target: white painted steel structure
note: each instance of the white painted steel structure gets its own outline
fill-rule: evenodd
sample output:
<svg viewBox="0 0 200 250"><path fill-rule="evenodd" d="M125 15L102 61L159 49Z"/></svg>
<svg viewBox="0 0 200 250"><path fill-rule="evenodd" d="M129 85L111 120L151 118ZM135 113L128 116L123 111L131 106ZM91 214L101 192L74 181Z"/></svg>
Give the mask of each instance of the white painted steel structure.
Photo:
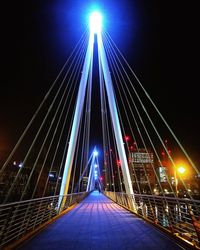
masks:
<svg viewBox="0 0 200 250"><path fill-rule="evenodd" d="M76 104L75 114L73 120L68 151L65 166L61 187L60 192L60 196L66 195L68 192L72 166L74 157L78 133L80 126L81 115L83 108L85 96L87 82L92 69L91 65L93 60L94 40L95 33L97 36L98 49L99 63L99 75L103 74L104 79L105 83L112 123L114 130L115 137L118 151L121 162L122 170L124 181L126 193L130 195L134 195L131 180L127 159L125 152L124 146L120 124L114 95L113 86L112 80L110 74L101 34L101 30L99 22L99 16L97 15L98 18L97 23L98 25L96 29L94 23L92 23L90 35L89 42L83 68L81 80L80 82L78 96ZM59 206L61 210L65 201L59 200ZM136 211L135 206L133 201L132 206L134 211ZM102 109L104 105L101 103ZM91 176L89 176L89 180L91 180ZM102 77L100 76L100 82Z"/></svg>
<svg viewBox="0 0 200 250"><path fill-rule="evenodd" d="M71 175L72 166L74 158L76 145L78 136L78 133L80 125L81 116L83 109L87 83L89 75L92 60L93 54L94 35L93 37L92 33L89 38L89 42L85 59L83 67L82 76L80 82L77 100L76 102L76 106L72 127L69 144L65 165L62 181L60 192L60 197L64 195L68 193L69 184ZM61 198L60 198L58 203L61 210L65 203L65 196L62 201Z"/></svg>

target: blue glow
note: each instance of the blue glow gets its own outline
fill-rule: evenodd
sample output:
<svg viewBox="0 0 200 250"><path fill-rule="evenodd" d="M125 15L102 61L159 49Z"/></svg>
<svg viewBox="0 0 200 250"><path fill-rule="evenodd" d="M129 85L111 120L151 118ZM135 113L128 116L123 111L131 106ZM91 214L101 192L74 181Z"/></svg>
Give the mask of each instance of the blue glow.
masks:
<svg viewBox="0 0 200 250"><path fill-rule="evenodd" d="M98 156L98 153L95 149L93 152L94 156Z"/></svg>
<svg viewBox="0 0 200 250"><path fill-rule="evenodd" d="M89 19L90 25L90 32L96 34L101 32L102 26L102 16L99 12L95 11L90 15L90 21Z"/></svg>

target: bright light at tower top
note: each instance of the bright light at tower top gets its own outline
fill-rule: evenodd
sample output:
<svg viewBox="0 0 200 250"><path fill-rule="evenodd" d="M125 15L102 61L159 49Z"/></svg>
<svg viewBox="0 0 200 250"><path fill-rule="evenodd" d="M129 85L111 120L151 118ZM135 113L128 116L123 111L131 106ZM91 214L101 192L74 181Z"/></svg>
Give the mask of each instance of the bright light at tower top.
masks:
<svg viewBox="0 0 200 250"><path fill-rule="evenodd" d="M98 153L95 149L93 152L94 156L98 156Z"/></svg>
<svg viewBox="0 0 200 250"><path fill-rule="evenodd" d="M97 11L93 12L90 16L90 32L96 34L101 32L102 26L102 15L98 12Z"/></svg>

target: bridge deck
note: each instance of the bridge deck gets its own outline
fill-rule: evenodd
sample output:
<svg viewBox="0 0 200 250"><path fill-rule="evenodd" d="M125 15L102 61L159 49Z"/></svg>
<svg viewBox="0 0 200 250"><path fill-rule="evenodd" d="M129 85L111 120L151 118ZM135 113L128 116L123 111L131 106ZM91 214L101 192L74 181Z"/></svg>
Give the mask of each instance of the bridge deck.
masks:
<svg viewBox="0 0 200 250"><path fill-rule="evenodd" d="M166 236L141 219L136 217L107 198L104 195L97 192L92 192L87 198L68 213L49 226L39 234L27 242L26 242L18 249L23 250L32 250L36 249L38 250L53 249L60 250L64 249L69 250L134 250L132 249L141 250L153 250L160 249L164 250L171 249L169 250L185 249Z"/></svg>

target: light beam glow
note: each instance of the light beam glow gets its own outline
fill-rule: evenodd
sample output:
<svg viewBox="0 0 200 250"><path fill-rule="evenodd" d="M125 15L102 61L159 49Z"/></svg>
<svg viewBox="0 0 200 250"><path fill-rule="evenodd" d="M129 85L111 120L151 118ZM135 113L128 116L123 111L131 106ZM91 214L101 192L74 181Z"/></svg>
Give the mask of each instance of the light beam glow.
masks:
<svg viewBox="0 0 200 250"><path fill-rule="evenodd" d="M93 152L94 156L98 156L98 153L95 149Z"/></svg>
<svg viewBox="0 0 200 250"><path fill-rule="evenodd" d="M102 28L102 15L98 12L97 11L93 12L90 16L90 32L94 34L100 33Z"/></svg>

